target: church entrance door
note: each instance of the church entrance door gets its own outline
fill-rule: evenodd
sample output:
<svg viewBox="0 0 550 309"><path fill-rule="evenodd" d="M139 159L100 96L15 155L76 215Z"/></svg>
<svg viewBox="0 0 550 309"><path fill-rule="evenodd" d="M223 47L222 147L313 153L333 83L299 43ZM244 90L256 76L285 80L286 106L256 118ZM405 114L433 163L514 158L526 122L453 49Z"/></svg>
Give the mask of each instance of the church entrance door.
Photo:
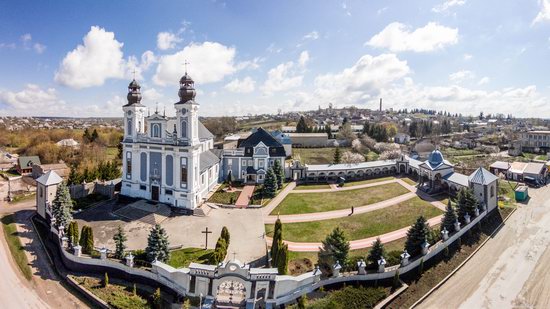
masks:
<svg viewBox="0 0 550 309"><path fill-rule="evenodd" d="M159 199L159 187L157 186L152 186L152 190L151 199L154 201L158 201Z"/></svg>

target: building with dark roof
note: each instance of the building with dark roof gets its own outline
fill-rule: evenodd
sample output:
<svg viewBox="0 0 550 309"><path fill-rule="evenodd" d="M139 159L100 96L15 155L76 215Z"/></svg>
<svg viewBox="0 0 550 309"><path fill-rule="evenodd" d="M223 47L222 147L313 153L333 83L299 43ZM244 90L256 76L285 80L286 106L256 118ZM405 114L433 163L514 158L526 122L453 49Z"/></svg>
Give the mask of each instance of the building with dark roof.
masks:
<svg viewBox="0 0 550 309"><path fill-rule="evenodd" d="M268 132L262 128L259 128L247 137L237 142L237 148L231 149L224 149L222 155L222 179L227 179L230 175L234 180L252 183L263 183L266 174L269 168L273 166L277 160L278 160L284 168L284 162L287 155L284 146Z"/></svg>
<svg viewBox="0 0 550 309"><path fill-rule="evenodd" d="M203 202L210 191L218 184L220 156L213 152L214 136L198 119L198 113L199 105L195 100L196 93L193 80L186 72L180 80L180 85L178 93L179 101L173 104L176 111L176 117L167 117L165 111L159 111L158 106L152 115L141 102L141 87L137 81L133 80L128 87L127 104L124 105L123 170L121 194L132 197L162 202L179 208L194 209Z"/></svg>

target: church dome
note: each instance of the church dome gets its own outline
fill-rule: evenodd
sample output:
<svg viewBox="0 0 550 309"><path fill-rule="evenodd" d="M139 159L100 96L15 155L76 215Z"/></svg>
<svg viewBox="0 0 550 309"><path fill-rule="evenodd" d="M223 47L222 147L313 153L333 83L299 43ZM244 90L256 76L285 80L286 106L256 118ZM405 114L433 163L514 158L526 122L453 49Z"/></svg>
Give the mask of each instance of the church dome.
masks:
<svg viewBox="0 0 550 309"><path fill-rule="evenodd" d="M435 166L439 165L439 164L443 163L444 159L442 154L439 150L435 149L437 150L432 151L429 156L428 161L430 165Z"/></svg>
<svg viewBox="0 0 550 309"><path fill-rule="evenodd" d="M194 88L194 82L192 78L186 72L184 76L181 77L180 82L180 88L178 94L180 98L180 103L184 103L189 101L193 101L196 95L196 92Z"/></svg>
<svg viewBox="0 0 550 309"><path fill-rule="evenodd" d="M128 99L128 105L136 104L140 104L142 97L140 90L140 86L138 82L134 79L129 85L128 88L127 101Z"/></svg>

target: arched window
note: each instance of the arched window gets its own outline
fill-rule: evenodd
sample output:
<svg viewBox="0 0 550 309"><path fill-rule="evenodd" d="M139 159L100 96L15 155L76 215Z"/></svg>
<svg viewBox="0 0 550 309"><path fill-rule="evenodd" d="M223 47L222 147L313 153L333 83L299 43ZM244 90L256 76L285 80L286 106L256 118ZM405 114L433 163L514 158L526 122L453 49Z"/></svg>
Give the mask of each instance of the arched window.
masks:
<svg viewBox="0 0 550 309"><path fill-rule="evenodd" d="M132 134L132 120L130 119L128 119L127 124L127 134L130 135Z"/></svg>
<svg viewBox="0 0 550 309"><path fill-rule="evenodd" d="M141 127L141 121L138 122L137 132L140 133L141 133L141 129L142 125Z"/></svg>
<svg viewBox="0 0 550 309"><path fill-rule="evenodd" d="M152 130L151 134L153 134L150 136L158 138L162 137L160 135L160 125L158 124L152 124Z"/></svg>
<svg viewBox="0 0 550 309"><path fill-rule="evenodd" d="M185 120L184 119L181 123L181 137L186 138L187 136L187 121Z"/></svg>
<svg viewBox="0 0 550 309"><path fill-rule="evenodd" d="M490 186L490 196L491 198L494 197L494 186Z"/></svg>

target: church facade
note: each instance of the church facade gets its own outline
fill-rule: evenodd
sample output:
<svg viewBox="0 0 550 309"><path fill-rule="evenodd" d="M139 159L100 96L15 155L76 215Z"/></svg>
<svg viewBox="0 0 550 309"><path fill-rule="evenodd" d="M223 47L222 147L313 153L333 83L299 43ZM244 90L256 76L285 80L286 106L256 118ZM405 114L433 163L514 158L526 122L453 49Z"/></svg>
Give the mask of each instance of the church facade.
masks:
<svg viewBox="0 0 550 309"><path fill-rule="evenodd" d="M122 143L123 153L123 169L121 195L161 202L176 207L188 209L194 209L202 203L211 189L218 183L219 165L220 159L213 151L214 137L198 119L199 104L195 100L196 93L193 79L186 73L180 80L179 101L173 104L176 111L176 117L168 117L157 110L151 115L147 115L147 109L141 102L141 88L135 79L128 86L127 104L123 106L124 116L124 135Z"/></svg>

